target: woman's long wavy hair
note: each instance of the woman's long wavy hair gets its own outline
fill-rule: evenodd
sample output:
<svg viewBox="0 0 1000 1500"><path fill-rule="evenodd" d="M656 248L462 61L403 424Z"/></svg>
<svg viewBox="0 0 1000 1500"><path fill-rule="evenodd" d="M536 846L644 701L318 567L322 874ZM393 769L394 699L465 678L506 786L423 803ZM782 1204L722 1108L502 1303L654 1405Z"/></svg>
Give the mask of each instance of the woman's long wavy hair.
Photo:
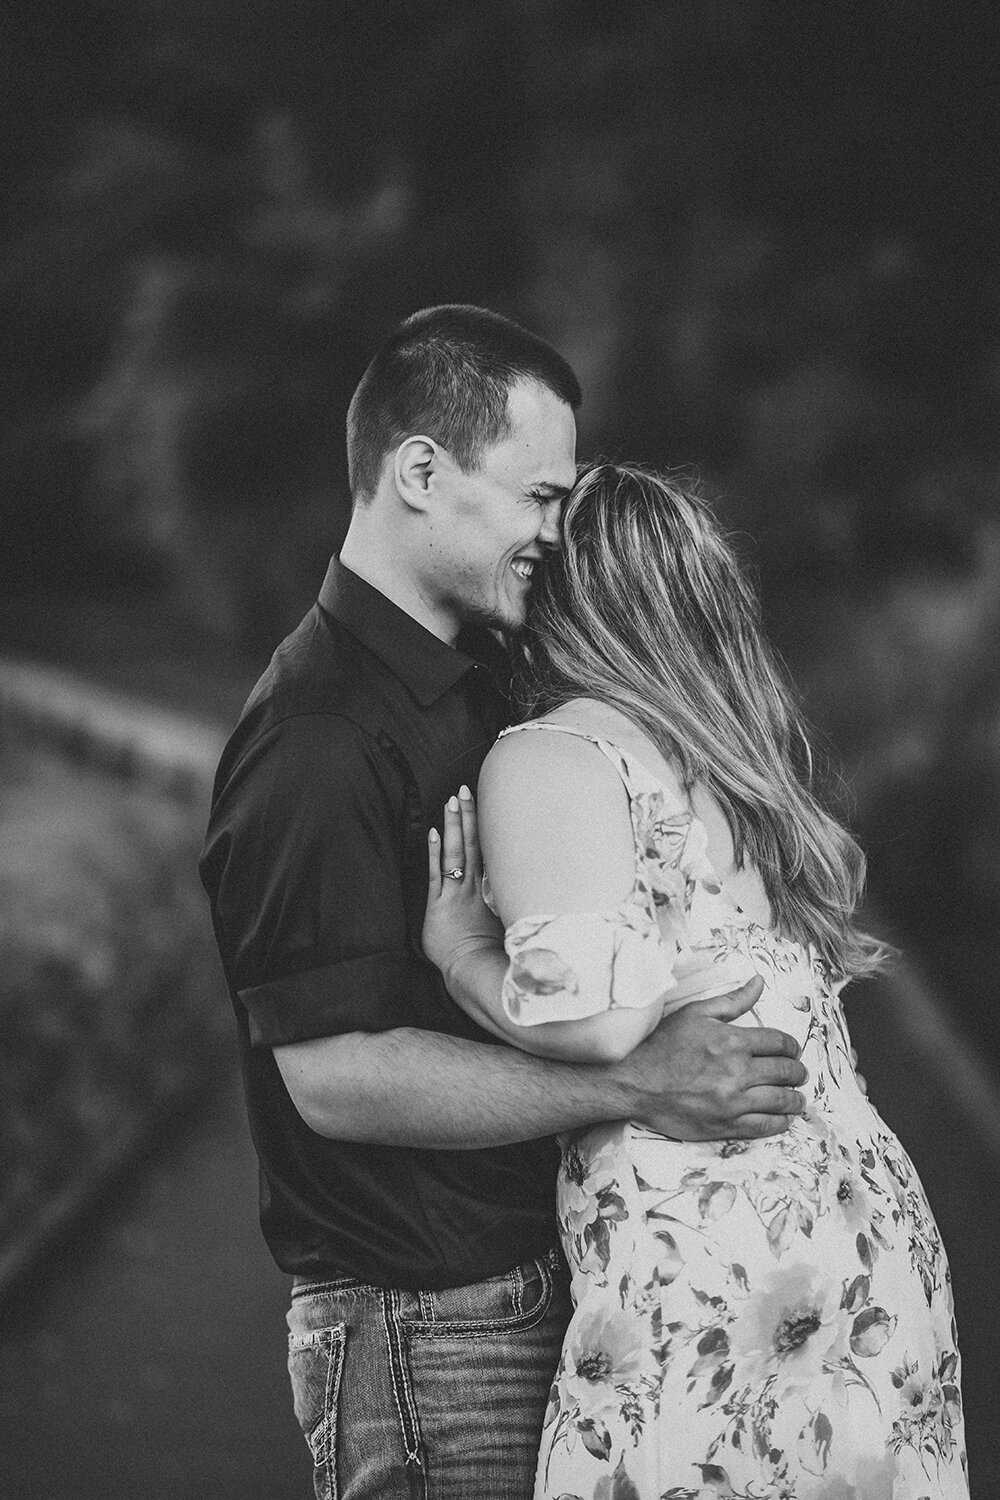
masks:
<svg viewBox="0 0 1000 1500"><path fill-rule="evenodd" d="M757 599L703 499L663 477L641 469L600 463L582 469L562 516L563 548L541 571L533 593L521 657L515 672L515 694L527 717L536 717L582 695L612 705L645 731L667 759L678 766L687 790L699 783L718 799L732 830L737 864L753 863L762 875L778 928L787 937L811 944L833 977L854 977L879 968L889 951L853 925L853 915L864 885L865 857L854 839L821 805L811 789L812 756L805 728L764 633Z"/></svg>

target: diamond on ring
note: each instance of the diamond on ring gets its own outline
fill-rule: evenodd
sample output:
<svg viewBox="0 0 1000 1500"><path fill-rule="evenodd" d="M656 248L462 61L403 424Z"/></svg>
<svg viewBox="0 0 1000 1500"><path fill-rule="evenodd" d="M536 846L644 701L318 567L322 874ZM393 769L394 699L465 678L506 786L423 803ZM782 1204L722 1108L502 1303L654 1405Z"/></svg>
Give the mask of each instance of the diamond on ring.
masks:
<svg viewBox="0 0 1000 1500"><path fill-rule="evenodd" d="M457 867L452 870L444 872L444 878L455 880L459 880L463 879L465 873L463 867Z"/></svg>

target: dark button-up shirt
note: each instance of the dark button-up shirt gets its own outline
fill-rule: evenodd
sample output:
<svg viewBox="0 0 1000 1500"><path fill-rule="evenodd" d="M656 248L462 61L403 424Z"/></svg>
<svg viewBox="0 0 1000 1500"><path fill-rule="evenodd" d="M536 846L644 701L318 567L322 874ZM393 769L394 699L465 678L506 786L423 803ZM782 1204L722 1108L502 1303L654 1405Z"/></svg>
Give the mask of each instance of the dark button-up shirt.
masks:
<svg viewBox="0 0 1000 1500"><path fill-rule="evenodd" d="M427 886L426 834L440 826L444 801L464 782L475 788L481 763L507 716L502 687L503 654L487 632L453 650L334 559L315 607L280 647L254 690L220 760L201 870L237 1018L251 1129L261 1163L261 1227L279 1267L306 1276L352 1275L381 1285L431 1289L468 1283L501 1273L554 1243L555 1148L550 1140L468 1151L389 1147L328 1140L306 1127L285 1088L271 1050L273 1046L350 1032L412 1027L493 1043L452 1001L420 945Z"/></svg>

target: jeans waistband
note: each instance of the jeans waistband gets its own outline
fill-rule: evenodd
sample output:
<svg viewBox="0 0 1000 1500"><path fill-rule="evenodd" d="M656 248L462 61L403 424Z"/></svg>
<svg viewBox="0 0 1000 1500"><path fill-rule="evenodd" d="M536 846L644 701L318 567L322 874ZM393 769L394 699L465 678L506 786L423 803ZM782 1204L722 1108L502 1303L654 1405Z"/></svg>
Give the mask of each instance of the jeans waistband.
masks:
<svg viewBox="0 0 1000 1500"><path fill-rule="evenodd" d="M317 1274L293 1274L292 1289L293 1296L306 1290L330 1292L345 1291L363 1291L380 1294L384 1291L395 1291L410 1292L417 1296L432 1289L390 1287L358 1278L333 1272L329 1275ZM474 1286L496 1281L540 1262L552 1271L561 1263L562 1253L558 1245L554 1245L535 1257L530 1257L505 1270L493 1274L478 1281L463 1283L434 1290L456 1290L463 1285Z"/></svg>

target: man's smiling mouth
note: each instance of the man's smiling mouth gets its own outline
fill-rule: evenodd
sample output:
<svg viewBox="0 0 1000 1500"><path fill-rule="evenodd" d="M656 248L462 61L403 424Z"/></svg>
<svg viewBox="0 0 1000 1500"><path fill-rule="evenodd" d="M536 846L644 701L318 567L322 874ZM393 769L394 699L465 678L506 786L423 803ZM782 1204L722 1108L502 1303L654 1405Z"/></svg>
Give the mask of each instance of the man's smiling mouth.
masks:
<svg viewBox="0 0 1000 1500"><path fill-rule="evenodd" d="M527 581L530 581L535 567L535 560L526 558L514 558L510 565L517 576Z"/></svg>

